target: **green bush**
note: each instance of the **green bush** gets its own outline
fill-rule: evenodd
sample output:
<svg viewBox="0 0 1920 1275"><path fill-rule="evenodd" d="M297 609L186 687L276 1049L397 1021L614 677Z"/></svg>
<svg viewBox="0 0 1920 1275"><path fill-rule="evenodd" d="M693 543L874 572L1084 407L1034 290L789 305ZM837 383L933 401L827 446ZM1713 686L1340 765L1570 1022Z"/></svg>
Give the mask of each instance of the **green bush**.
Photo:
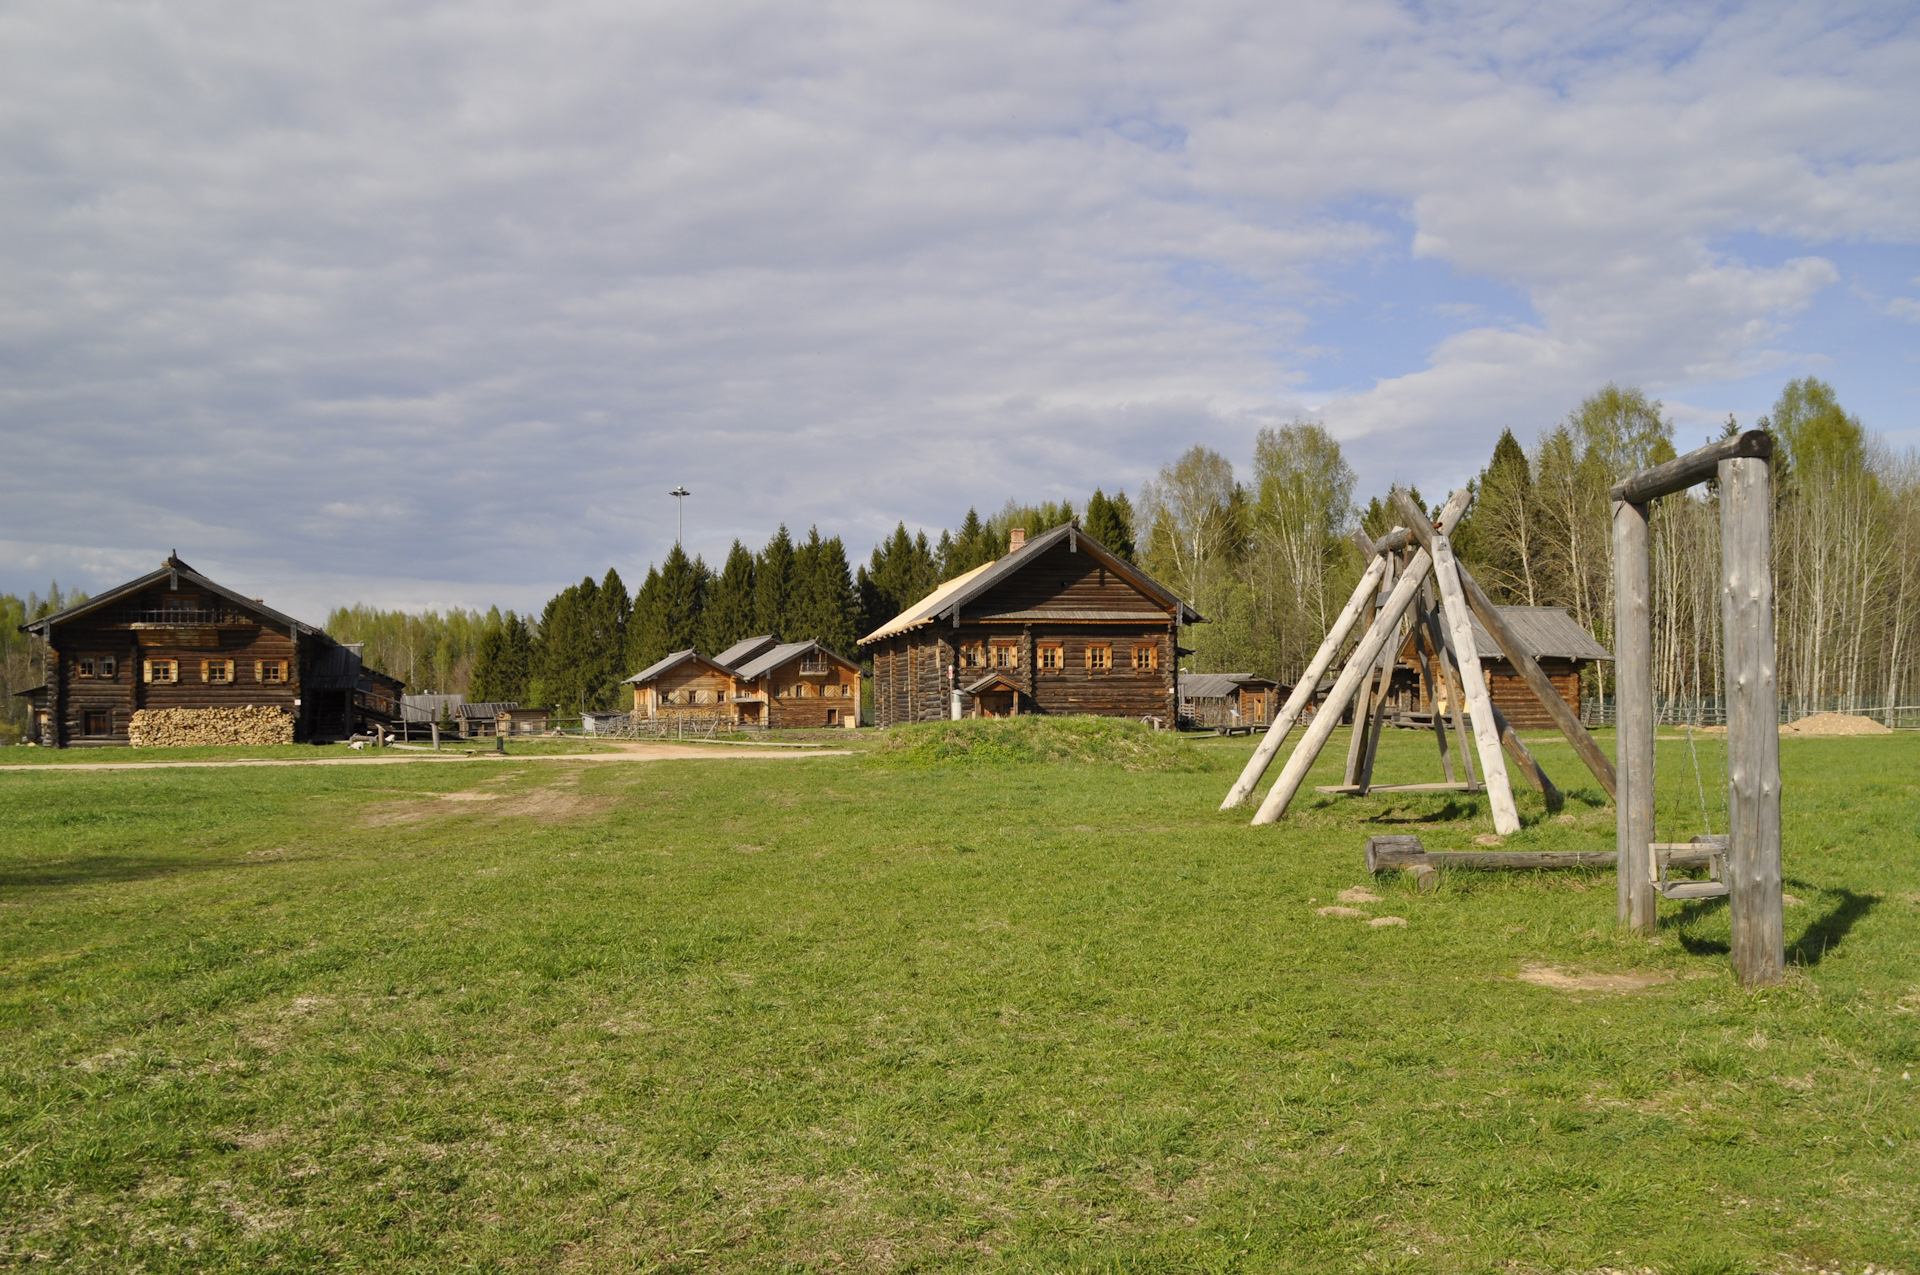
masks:
<svg viewBox="0 0 1920 1275"><path fill-rule="evenodd" d="M1112 765L1131 771L1201 771L1214 769L1209 757L1184 737L1128 720L1090 716L1027 716L1002 719L975 719L914 724L889 729L870 756L879 763L901 765L977 765L1082 762Z"/></svg>

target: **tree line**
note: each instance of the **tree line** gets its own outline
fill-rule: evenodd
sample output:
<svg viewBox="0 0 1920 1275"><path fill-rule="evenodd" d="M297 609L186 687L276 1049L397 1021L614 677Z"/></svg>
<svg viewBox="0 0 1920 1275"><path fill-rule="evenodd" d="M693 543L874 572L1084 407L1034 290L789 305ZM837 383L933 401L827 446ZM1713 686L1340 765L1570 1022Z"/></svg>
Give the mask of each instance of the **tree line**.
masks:
<svg viewBox="0 0 1920 1275"><path fill-rule="evenodd" d="M20 632L20 626L88 601L88 593L76 589L63 593L55 580L44 597L31 590L24 598L8 593L0 594L0 743L13 744L26 739L31 726L29 702L20 695L45 683L44 644L35 636Z"/></svg>
<svg viewBox="0 0 1920 1275"><path fill-rule="evenodd" d="M1167 465L1142 489L1143 563L1212 621L1187 631L1195 671L1255 671L1290 681L1303 668L1364 567L1349 533L1357 526L1375 536L1397 523L1382 494L1356 506L1354 474L1333 438L1317 423L1298 421L1258 432L1251 476L1242 482L1224 457L1197 446ZM1840 406L1831 387L1812 377L1789 382L1771 411L1755 423L1776 435L1774 543L1780 687L1791 704L1855 709L1912 699L1920 657L1920 563L1900 549L1920 533L1920 460L1888 449ZM1476 498L1453 539L1458 557L1502 604L1560 606L1609 647L1614 635L1609 487L1628 475L1676 456L1673 421L1640 389L1609 384L1585 399L1526 447L1508 429L1471 485ZM1680 705L1717 704L1722 694L1718 496L1710 484L1658 503L1651 526L1656 695ZM1587 694L1610 694L1609 665L1592 670ZM1730 417L1721 436L1739 429Z"/></svg>
<svg viewBox="0 0 1920 1275"><path fill-rule="evenodd" d="M1179 593L1210 621L1184 631L1191 671L1249 671L1291 681L1305 665L1364 568L1352 531L1378 535L1397 523L1382 491L1359 504L1355 472L1324 425L1301 419L1258 431L1248 472L1200 445L1163 465L1133 498L1097 490L1084 503L1011 501L987 517L970 508L959 526L932 535L900 524L852 571L840 537L793 539L784 526L756 552L736 542L717 571L675 546L631 598L616 571L563 589L537 616L495 611L404 616L358 608L337 610L328 627L338 638L368 641L368 660L418 687L573 710L625 705L621 680L678 648L714 654L743 637L766 632L786 641L812 638L854 659L858 640L947 581L1005 554L1015 526L1034 537L1069 520ZM1854 707L1912 699L1920 666L1920 562L1899 549L1920 535L1920 461L1875 439L1817 378L1791 381L1760 424L1777 435L1775 552L1781 693L1800 705ZM1563 607L1606 646L1613 644L1610 485L1677 454L1674 425L1661 403L1636 388L1607 384L1525 443L1509 428L1470 484L1476 498L1453 539L1460 558L1500 603ZM1718 510L1712 485L1658 503L1652 522L1656 694L1673 702L1716 701L1721 695ZM1608 665L1593 670L1586 694L1611 694Z"/></svg>

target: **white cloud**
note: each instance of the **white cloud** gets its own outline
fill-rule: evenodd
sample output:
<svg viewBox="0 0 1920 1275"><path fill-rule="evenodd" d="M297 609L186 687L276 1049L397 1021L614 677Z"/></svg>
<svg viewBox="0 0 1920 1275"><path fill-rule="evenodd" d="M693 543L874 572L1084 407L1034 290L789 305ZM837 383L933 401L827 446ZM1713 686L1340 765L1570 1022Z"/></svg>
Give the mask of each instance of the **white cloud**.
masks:
<svg viewBox="0 0 1920 1275"><path fill-rule="evenodd" d="M1848 238L1920 239L1920 148L1911 136L1918 43L1902 11L1645 6L1582 19L1557 6L1499 5L1426 14L1393 5L1112 7L1076 3L918 6L340 5L271 10L213 1L132 11L81 2L0 13L0 422L11 462L0 487L15 576L108 572L171 547L317 599L515 600L612 563L639 570L672 539L671 485L689 483L689 541L711 554L784 521L842 531L857 554L898 517L935 526L1010 494L1080 497L1095 484L1130 486L1193 440L1242 456L1256 424L1319 403L1373 479L1399 465L1473 468L1502 424L1544 423L1610 376L1659 388L1737 378L1779 356L1788 321L1837 276L1819 245ZM1409 218L1412 253L1524 295L1533 314L1454 331L1352 387L1316 383L1320 351L1365 346L1322 281L1329 265L1384 261L1382 301L1408 248L1391 215ZM1793 261L1748 264L1726 245L1753 234L1804 244Z"/></svg>

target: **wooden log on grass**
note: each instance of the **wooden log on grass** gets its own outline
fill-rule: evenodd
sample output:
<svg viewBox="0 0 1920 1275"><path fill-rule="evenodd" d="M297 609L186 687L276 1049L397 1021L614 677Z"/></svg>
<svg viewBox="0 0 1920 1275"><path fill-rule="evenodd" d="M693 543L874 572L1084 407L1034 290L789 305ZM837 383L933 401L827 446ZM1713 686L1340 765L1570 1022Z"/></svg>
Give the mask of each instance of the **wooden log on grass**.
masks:
<svg viewBox="0 0 1920 1275"><path fill-rule="evenodd" d="M1349 659L1332 691L1251 822L1257 825L1275 822L1296 794L1364 674L1369 672L1389 634L1396 630L1426 574L1431 560L1424 547L1415 554L1377 618ZM1464 513L1468 498L1466 492L1456 492L1442 511L1441 526L1449 531Z"/></svg>
<svg viewBox="0 0 1920 1275"><path fill-rule="evenodd" d="M1431 547L1434 577L1439 588L1449 641L1463 680L1466 703L1497 832L1503 835L1519 832L1521 826L1502 755L1502 745L1494 721L1490 697L1480 667L1467 607L1447 532L1430 529L1422 536L1420 508L1403 489L1392 492L1394 505L1409 519L1416 536ZM1465 491L1453 495L1464 504Z"/></svg>
<svg viewBox="0 0 1920 1275"><path fill-rule="evenodd" d="M1718 462L1721 514L1726 682L1729 838L1726 862L1734 966L1744 986L1778 983L1784 978L1783 913L1776 659L1771 560L1771 488L1769 460L1749 452L1741 452Z"/></svg>
<svg viewBox="0 0 1920 1275"><path fill-rule="evenodd" d="M1319 682L1336 657L1366 604L1376 596L1386 568L1384 559L1377 556L1372 559L1347 604L1335 621L1286 702L1220 806L1222 811L1238 807L1250 796L1294 725L1313 698Z"/></svg>
<svg viewBox="0 0 1920 1275"><path fill-rule="evenodd" d="M1615 851L1426 851L1419 836L1398 835L1369 837L1366 844L1366 868L1371 873L1425 866L1437 868L1517 869L1605 868L1616 866L1617 858ZM1708 867L1715 850L1714 846L1702 844L1697 851L1674 851L1669 862L1675 866Z"/></svg>

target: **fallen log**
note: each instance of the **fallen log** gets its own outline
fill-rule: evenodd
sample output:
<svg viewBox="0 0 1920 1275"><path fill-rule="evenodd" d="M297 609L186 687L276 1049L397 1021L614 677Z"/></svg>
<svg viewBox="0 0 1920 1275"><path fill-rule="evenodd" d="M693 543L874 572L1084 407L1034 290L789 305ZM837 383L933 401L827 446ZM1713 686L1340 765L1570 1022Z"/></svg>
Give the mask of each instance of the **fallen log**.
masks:
<svg viewBox="0 0 1920 1275"><path fill-rule="evenodd" d="M1544 869L1569 868L1612 868L1618 859L1615 851L1426 851L1418 836L1393 835L1369 837L1366 844L1366 869L1371 873L1407 868ZM1674 867L1707 866L1715 850L1711 845L1702 845L1698 852L1675 851L1668 860Z"/></svg>

